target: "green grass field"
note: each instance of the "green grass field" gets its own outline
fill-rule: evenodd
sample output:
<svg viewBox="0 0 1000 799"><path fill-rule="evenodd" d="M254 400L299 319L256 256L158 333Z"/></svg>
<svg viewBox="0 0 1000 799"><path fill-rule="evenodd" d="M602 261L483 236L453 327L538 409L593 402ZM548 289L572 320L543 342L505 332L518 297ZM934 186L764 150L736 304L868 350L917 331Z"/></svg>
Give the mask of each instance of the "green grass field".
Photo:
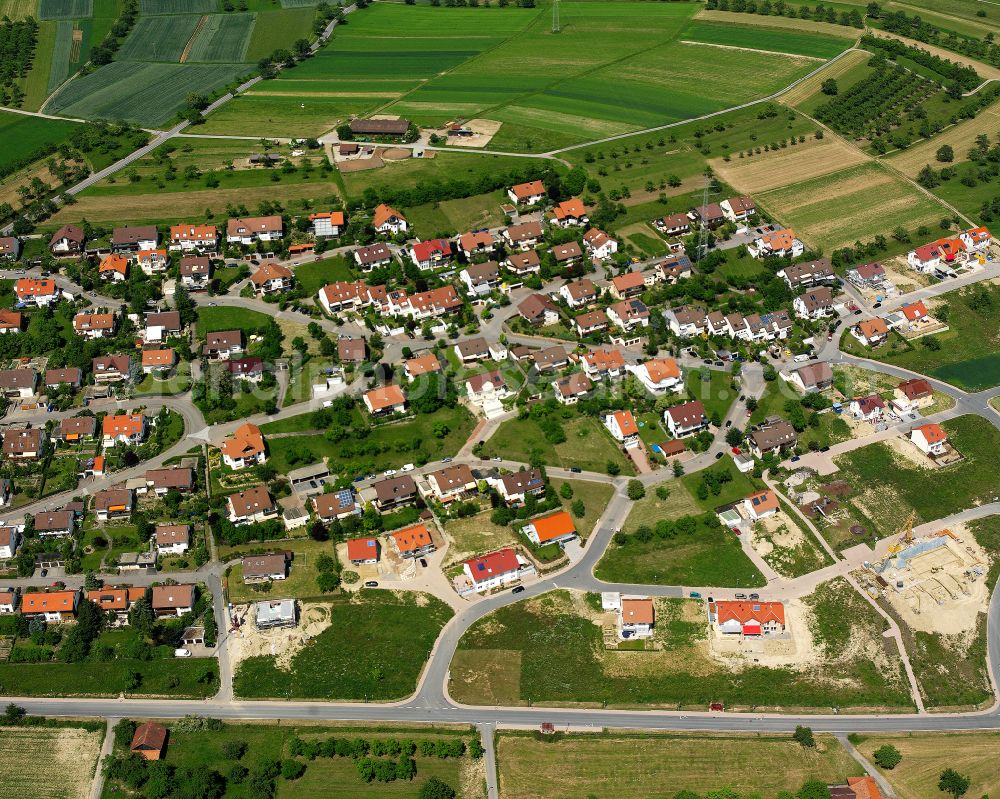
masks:
<svg viewBox="0 0 1000 799"><path fill-rule="evenodd" d="M843 39L814 33L790 31L786 29L770 29L754 26L726 24L715 22L696 22L684 29L683 40L703 43L779 52L822 59L831 58L846 49L849 43Z"/></svg>
<svg viewBox="0 0 1000 799"><path fill-rule="evenodd" d="M272 3L263 4L259 8L249 7L257 12L257 19L246 55L246 60L252 62L273 52L278 48L290 49L295 41L300 38L312 38L311 25L315 13L313 8L285 8L275 9Z"/></svg>
<svg viewBox="0 0 1000 799"><path fill-rule="evenodd" d="M910 343L899 336L892 336L888 343L864 355L867 357L930 375L970 391L979 391L1000 384L1000 356L996 352L996 341L1000 331L1000 320L995 309L1000 307L1000 286L983 283L975 287L949 292L940 298L946 303L949 331L933 336L938 345L936 349L927 348L924 338Z"/></svg>
<svg viewBox="0 0 1000 799"><path fill-rule="evenodd" d="M203 307L198 310L197 335L203 337L210 332L235 329L239 329L250 332L260 329L267 325L270 319L269 315L256 311L233 307Z"/></svg>
<svg viewBox="0 0 1000 799"><path fill-rule="evenodd" d="M365 701L389 701L403 698L413 692L420 672L441 629L452 615L451 609L434 596L400 592L370 591L349 599L345 597L328 604L331 626L316 636L312 644L293 657L290 672L283 672L274 665L274 658L266 656L249 658L239 664L234 679L234 692L242 698L302 698Z"/></svg>
<svg viewBox="0 0 1000 799"><path fill-rule="evenodd" d="M72 130L77 127L78 123L59 120L52 120L6 112L0 112L0 167L27 160L39 155L42 148L64 141Z"/></svg>
<svg viewBox="0 0 1000 799"><path fill-rule="evenodd" d="M215 658L192 658L184 660L169 658L144 661L122 659L104 662L24 664L0 662L0 694L12 696L116 696L123 692L135 696L160 696L202 698L212 695L218 690L218 666ZM141 677L140 686L133 691L125 691L129 671L137 672ZM211 679L202 680L207 673Z"/></svg>
<svg viewBox="0 0 1000 799"><path fill-rule="evenodd" d="M707 624L702 603L688 600L658 600L655 640L661 648L647 651L617 651L605 649L601 627L568 591L556 591L494 611L470 627L460 641L450 669L449 694L459 702L484 705L507 705L580 703L592 706L706 708L711 701L724 701L727 710L781 706L787 713L792 708L869 707L912 708L898 656L885 655L875 662L860 649L869 642L880 648L885 621L841 579L821 586L804 600L811 608L823 656L818 664L802 670L745 665L731 670L718 664L706 651Z"/></svg>
<svg viewBox="0 0 1000 799"><path fill-rule="evenodd" d="M197 34L186 63L210 62L215 63L238 63L246 60L246 55L256 18L254 13L211 14L206 24Z"/></svg>
<svg viewBox="0 0 1000 799"><path fill-rule="evenodd" d="M47 83L47 92L51 94L70 75L70 61L74 23L70 20L61 20L57 22L52 50L51 63Z"/></svg>
<svg viewBox="0 0 1000 799"><path fill-rule="evenodd" d="M320 542L307 538L288 541L274 542L273 551L290 551L294 553L287 578L282 581L275 581L269 591L258 590L243 583L242 565L236 563L227 579L227 596L229 601L235 603L254 602L266 599L275 599L293 597L299 599L316 598L322 595L316 584L318 572L314 563L321 552L332 556L333 546L330 542ZM226 560L236 558L251 550L259 550L262 544L255 542L249 545L225 548L220 557Z"/></svg>
<svg viewBox="0 0 1000 799"><path fill-rule="evenodd" d="M175 14L210 13L219 11L219 3L215 0L140 0L140 11L143 16Z"/></svg>
<svg viewBox="0 0 1000 799"><path fill-rule="evenodd" d="M295 271L295 278L309 295L313 295L322 287L334 281L350 280L354 277L350 265L346 258L342 256L332 258L322 259L296 267Z"/></svg>
<svg viewBox="0 0 1000 799"><path fill-rule="evenodd" d="M76 79L65 86L50 99L46 106L47 112L98 119L124 119L144 124L161 124L167 122L184 104L191 91L213 92L248 71L245 65L216 65L149 63L115 61L88 75Z"/></svg>
<svg viewBox="0 0 1000 799"><path fill-rule="evenodd" d="M936 470L924 469L898 457L887 444L875 443L837 457L835 461L840 470L836 478L846 480L859 494L848 501L861 507L867 517L872 520L881 536L889 535L901 529L912 511L917 514L917 524L930 522L992 500L997 491L993 465L1000 440L1000 432L988 421L977 416L961 416L942 424L950 442L965 458L958 463Z"/></svg>

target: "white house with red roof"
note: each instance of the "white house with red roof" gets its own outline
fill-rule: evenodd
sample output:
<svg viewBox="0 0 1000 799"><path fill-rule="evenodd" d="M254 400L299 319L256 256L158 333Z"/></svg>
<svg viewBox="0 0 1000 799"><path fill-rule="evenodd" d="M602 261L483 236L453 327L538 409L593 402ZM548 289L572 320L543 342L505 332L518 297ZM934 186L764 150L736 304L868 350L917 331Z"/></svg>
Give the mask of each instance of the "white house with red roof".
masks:
<svg viewBox="0 0 1000 799"><path fill-rule="evenodd" d="M947 434L939 424L933 423L927 423L913 429L910 434L910 439L924 454L932 457L944 454L947 441Z"/></svg>
<svg viewBox="0 0 1000 799"><path fill-rule="evenodd" d="M372 225L377 232L384 235L395 235L399 233L404 232L408 229L408 223L405 217L399 212L390 206L384 203L378 205L373 211Z"/></svg>
<svg viewBox="0 0 1000 799"><path fill-rule="evenodd" d="M579 198L571 198L557 204L553 207L554 223L558 226L565 228L573 226L577 226L585 224L589 221L585 207Z"/></svg>
<svg viewBox="0 0 1000 799"><path fill-rule="evenodd" d="M779 501L774 491L770 490L764 490L747 496L742 502L743 509L749 519L754 522L767 517L775 515L780 509Z"/></svg>
<svg viewBox="0 0 1000 799"><path fill-rule="evenodd" d="M604 424L614 438L629 448L639 445L639 433L637 424L631 411L622 410L607 414L604 418Z"/></svg>
<svg viewBox="0 0 1000 799"><path fill-rule="evenodd" d="M409 250L410 257L421 270L428 270L437 268L449 263L453 256L452 243L446 239L434 239L425 241L419 241L412 244Z"/></svg>
<svg viewBox="0 0 1000 799"><path fill-rule="evenodd" d="M665 357L652 359L637 365L629 365L625 367L626 371L632 373L648 391L656 396L661 396L670 392L679 392L683 387L682 374L679 366L673 358Z"/></svg>
<svg viewBox="0 0 1000 799"><path fill-rule="evenodd" d="M506 548L463 562L463 577L456 580L455 587L459 594L480 593L520 582L524 576L535 573L534 567L512 548Z"/></svg>
<svg viewBox="0 0 1000 799"><path fill-rule="evenodd" d="M622 639L643 638L650 638L654 633L655 612L653 600L648 597L628 597L624 596L620 599L618 614L618 632Z"/></svg>
<svg viewBox="0 0 1000 799"><path fill-rule="evenodd" d="M903 315L909 325L918 325L924 322L930 318L928 310L922 300L914 303L907 304L900 307L900 311Z"/></svg>
<svg viewBox="0 0 1000 799"><path fill-rule="evenodd" d="M345 215L343 211L331 211L327 212L318 212L310 214L309 218L312 228L312 232L315 238L322 238L339 236L345 224Z"/></svg>
<svg viewBox="0 0 1000 799"><path fill-rule="evenodd" d="M535 180L529 182L518 184L511 187L507 192L512 202L522 205L534 205L544 200L546 193L545 188L541 180Z"/></svg>
<svg viewBox="0 0 1000 799"><path fill-rule="evenodd" d="M866 396L852 399L849 405L849 412L856 418L873 424L879 421L882 417L885 411L885 403L881 396L877 394L873 394Z"/></svg>
<svg viewBox="0 0 1000 799"><path fill-rule="evenodd" d="M596 228L592 228L584 234L583 239L584 245L591 257L598 260L606 260L610 258L618 251L618 242L609 236L603 231Z"/></svg>
<svg viewBox="0 0 1000 799"><path fill-rule="evenodd" d="M745 601L718 601L709 604L709 618L714 630L722 636L761 637L780 635L786 631L786 620L783 604L779 602Z"/></svg>
<svg viewBox="0 0 1000 799"><path fill-rule="evenodd" d="M347 556L351 563L355 565L370 565L377 564L380 553L380 546L378 540L373 537L363 537L359 538L350 539L346 542L347 548Z"/></svg>
<svg viewBox="0 0 1000 799"><path fill-rule="evenodd" d="M991 234L987 227L978 227L969 229L961 233L959 237L966 246L967 251L975 253L983 252L988 249L991 241Z"/></svg>
<svg viewBox="0 0 1000 799"><path fill-rule="evenodd" d="M579 536L570 515L565 511L558 511L551 514L533 519L526 525L522 529L525 534L535 545L542 546L551 543L556 543L562 546Z"/></svg>

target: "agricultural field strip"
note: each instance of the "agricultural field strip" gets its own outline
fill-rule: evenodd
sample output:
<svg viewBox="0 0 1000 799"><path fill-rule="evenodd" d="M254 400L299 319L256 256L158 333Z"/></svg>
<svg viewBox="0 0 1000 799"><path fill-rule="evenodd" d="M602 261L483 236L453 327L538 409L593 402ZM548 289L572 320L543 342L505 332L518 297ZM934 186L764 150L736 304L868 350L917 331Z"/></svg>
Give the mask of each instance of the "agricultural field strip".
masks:
<svg viewBox="0 0 1000 799"><path fill-rule="evenodd" d="M932 138L918 143L904 150L895 152L884 158L886 163L911 177L915 177L926 164L938 166L935 155L939 148L946 144L953 147L956 161L966 160L966 155L978 135L985 134L992 140L1000 130L1000 100L984 110L973 119L965 120L946 129Z"/></svg>

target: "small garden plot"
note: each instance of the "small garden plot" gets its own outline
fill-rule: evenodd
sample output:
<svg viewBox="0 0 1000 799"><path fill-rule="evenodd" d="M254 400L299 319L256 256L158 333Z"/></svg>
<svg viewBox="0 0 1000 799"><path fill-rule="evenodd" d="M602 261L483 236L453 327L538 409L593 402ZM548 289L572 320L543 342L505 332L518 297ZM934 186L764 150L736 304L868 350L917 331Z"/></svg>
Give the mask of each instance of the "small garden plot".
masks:
<svg viewBox="0 0 1000 799"><path fill-rule="evenodd" d="M103 728L89 729L70 727L0 727L0 773L4 774L4 799L84 799L88 797L103 739ZM26 756L45 752L45 757Z"/></svg>
<svg viewBox="0 0 1000 799"><path fill-rule="evenodd" d="M289 564L287 579L271 583L244 584L241 564L233 565L226 576L227 595L230 602L237 604L287 597L300 598L317 597L326 592L320 590L317 584L318 569L317 562L321 554L333 557L333 545L328 542L321 542L310 539L297 539L274 542L257 542L225 549L224 559L231 559L250 554L280 551L289 551L294 554Z"/></svg>
<svg viewBox="0 0 1000 799"><path fill-rule="evenodd" d="M797 519L792 517L785 509L776 515L759 521L753 526L751 535L754 548L779 575L786 577L798 577L830 565L830 559L817 543L810 532L802 528Z"/></svg>
<svg viewBox="0 0 1000 799"><path fill-rule="evenodd" d="M506 546L511 546L519 543L520 539L512 527L493 524L488 511L468 518L450 519L444 523L444 530L454 541L448 552L448 564L459 563L468 558L484 554Z"/></svg>
<svg viewBox="0 0 1000 799"><path fill-rule="evenodd" d="M93 0L40 0L38 16L40 20L73 19L90 18L93 14Z"/></svg>
<svg viewBox="0 0 1000 799"><path fill-rule="evenodd" d="M135 27L122 46L119 52L119 58L124 61L154 61L177 63L187 43L199 25L199 17L195 15L166 15L164 16L140 17Z"/></svg>
<svg viewBox="0 0 1000 799"><path fill-rule="evenodd" d="M236 63L244 61L256 17L254 13L232 13L223 15L217 14L208 16L205 24L200 27L189 50L185 63L209 62L224 63Z"/></svg>
<svg viewBox="0 0 1000 799"><path fill-rule="evenodd" d="M570 480L552 479L551 484L559 495L564 509L570 513L574 520L577 531L581 538L586 540L594 529L599 519L604 512L614 492L613 486L607 483L582 480Z"/></svg>

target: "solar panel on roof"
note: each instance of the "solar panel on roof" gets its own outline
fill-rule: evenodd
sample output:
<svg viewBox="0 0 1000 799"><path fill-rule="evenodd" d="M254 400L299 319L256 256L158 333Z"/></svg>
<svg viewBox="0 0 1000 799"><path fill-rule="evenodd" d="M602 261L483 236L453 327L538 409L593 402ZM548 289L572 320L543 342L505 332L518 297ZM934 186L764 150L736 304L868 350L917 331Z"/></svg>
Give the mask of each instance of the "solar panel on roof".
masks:
<svg viewBox="0 0 1000 799"><path fill-rule="evenodd" d="M339 504L344 505L349 504L353 499L353 495L350 490L344 489L336 492L336 496Z"/></svg>

